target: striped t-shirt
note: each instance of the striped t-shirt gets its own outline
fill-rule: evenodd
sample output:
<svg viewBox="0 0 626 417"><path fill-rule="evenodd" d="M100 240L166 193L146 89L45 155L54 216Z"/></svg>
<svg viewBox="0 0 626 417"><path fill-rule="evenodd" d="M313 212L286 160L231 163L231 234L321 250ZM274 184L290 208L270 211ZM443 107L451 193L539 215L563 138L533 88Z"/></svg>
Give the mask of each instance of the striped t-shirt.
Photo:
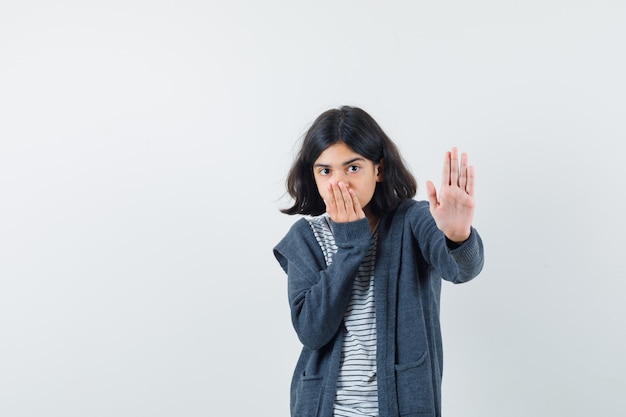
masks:
<svg viewBox="0 0 626 417"><path fill-rule="evenodd" d="M337 391L334 404L334 416L351 417L378 416L378 407L376 369L376 330L374 296L374 275L378 229L374 228L369 249L359 268L354 284L350 302L344 316L344 322L346 329L342 346L341 359L337 384ZM324 216L310 218L309 222L324 254L327 266L331 264L333 255L337 252L337 248L328 216Z"/></svg>

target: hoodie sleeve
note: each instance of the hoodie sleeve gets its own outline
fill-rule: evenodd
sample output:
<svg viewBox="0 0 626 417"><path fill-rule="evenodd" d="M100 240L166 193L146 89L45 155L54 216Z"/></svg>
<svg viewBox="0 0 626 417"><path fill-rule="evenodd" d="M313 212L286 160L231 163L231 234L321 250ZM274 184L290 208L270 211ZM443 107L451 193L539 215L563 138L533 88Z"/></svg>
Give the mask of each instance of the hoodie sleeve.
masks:
<svg viewBox="0 0 626 417"><path fill-rule="evenodd" d="M304 218L297 222L274 249L274 255L288 276L288 296L291 312L292 323L299 338L303 345L311 349L318 349L330 342L339 329L351 296L354 280L360 264L365 256L369 247L371 238L367 219L344 223L333 223L335 242L338 248L330 266L326 266L322 252L310 226Z"/></svg>
<svg viewBox="0 0 626 417"><path fill-rule="evenodd" d="M461 283L469 281L478 275L482 269L484 261L484 251L482 241L477 231L472 227L469 238L460 245L448 245L445 236L442 231L438 229L429 209L429 204L425 201L419 201L409 209L408 217L413 235L417 241L423 257L443 279L456 283Z"/></svg>

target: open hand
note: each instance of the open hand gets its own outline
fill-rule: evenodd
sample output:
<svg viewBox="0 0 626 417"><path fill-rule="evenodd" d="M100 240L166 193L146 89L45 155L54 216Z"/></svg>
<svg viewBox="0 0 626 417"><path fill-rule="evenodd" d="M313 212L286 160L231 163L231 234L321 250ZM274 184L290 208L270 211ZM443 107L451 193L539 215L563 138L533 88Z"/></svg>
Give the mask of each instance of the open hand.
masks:
<svg viewBox="0 0 626 417"><path fill-rule="evenodd" d="M441 186L438 195L434 185L431 181L427 181L426 186L428 199L430 204L430 211L439 229L443 231L446 237L452 241L459 243L469 238L475 205L474 196L474 170L472 166L468 166L468 157L466 153L461 154L460 168L456 147L451 149L444 157Z"/></svg>

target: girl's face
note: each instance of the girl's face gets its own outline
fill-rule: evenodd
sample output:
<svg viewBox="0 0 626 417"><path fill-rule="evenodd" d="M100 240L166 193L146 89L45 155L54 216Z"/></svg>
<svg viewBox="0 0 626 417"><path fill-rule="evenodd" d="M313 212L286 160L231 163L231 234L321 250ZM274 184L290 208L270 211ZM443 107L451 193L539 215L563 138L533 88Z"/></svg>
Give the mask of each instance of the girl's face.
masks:
<svg viewBox="0 0 626 417"><path fill-rule="evenodd" d="M336 186L340 182L344 183L348 188L353 190L357 197L361 207L368 216L367 206L373 197L375 191L376 183L382 181L381 163L374 163L374 162L355 152L343 142L339 142L325 149L315 161L313 165L314 177L319 194L327 201L330 199L329 190L329 184Z"/></svg>

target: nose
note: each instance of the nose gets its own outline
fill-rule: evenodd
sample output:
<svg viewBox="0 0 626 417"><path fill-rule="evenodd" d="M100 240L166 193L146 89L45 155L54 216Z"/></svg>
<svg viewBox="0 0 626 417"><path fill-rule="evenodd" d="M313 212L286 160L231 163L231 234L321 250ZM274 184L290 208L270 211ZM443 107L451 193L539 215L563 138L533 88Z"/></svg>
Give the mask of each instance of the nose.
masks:
<svg viewBox="0 0 626 417"><path fill-rule="evenodd" d="M344 184L348 185L348 179L346 173L340 170L336 170L333 174L332 180L333 179L333 184L337 184L340 182L344 183Z"/></svg>

